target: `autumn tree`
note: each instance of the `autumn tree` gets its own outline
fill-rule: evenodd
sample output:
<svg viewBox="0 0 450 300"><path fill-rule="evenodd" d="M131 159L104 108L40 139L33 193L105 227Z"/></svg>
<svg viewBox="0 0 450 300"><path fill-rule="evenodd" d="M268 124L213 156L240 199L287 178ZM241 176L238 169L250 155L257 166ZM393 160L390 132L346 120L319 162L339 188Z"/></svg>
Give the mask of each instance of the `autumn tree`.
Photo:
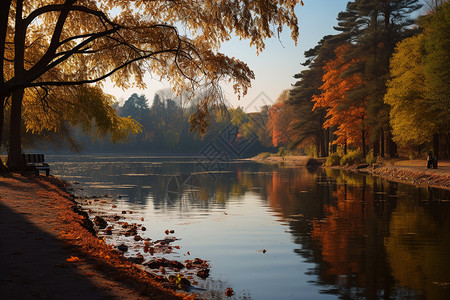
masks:
<svg viewBox="0 0 450 300"><path fill-rule="evenodd" d="M366 98L356 99L353 97L349 97L349 92L363 84L360 75L355 73L350 76L341 77L348 69L359 61L355 59L347 61L344 56L350 51L352 45L344 44L335 49L336 58L328 62L324 67L323 84L320 88L322 93L313 97L314 109L325 109L327 118L323 125L324 128L335 127L336 129L334 133L338 138L333 143L343 146L346 152L348 143L361 148L365 157L365 148L367 132L368 132L364 121L366 117L365 107L366 105Z"/></svg>
<svg viewBox="0 0 450 300"><path fill-rule="evenodd" d="M450 15L450 5L448 2L437 8L435 12L422 18L421 23L423 30L421 34L404 40L398 44L397 49L391 61L390 70L391 79L388 84L388 89L384 100L392 107L390 118L395 140L402 145L410 145L420 149L427 145L433 144L434 153L442 158L450 156L450 128L448 124L450 117L450 91L449 86L450 74L449 70L450 48L450 40L448 33L450 29L447 21Z"/></svg>
<svg viewBox="0 0 450 300"><path fill-rule="evenodd" d="M442 5L436 8L436 13L423 18L422 25L424 27L425 41L424 40L426 53L424 60L426 82L429 89L429 96L431 100L431 109L436 112L434 116L437 129L433 134L433 147L436 154L442 153L445 158L450 157L450 128L448 120L450 119L450 69L449 65L450 57L450 38L449 34L450 28L450 2L442 2ZM444 150L440 152L439 145L443 146Z"/></svg>
<svg viewBox="0 0 450 300"><path fill-rule="evenodd" d="M313 96L321 94L320 87L323 84L322 79L324 71L323 68L326 62L335 57L334 49L339 41L334 36L330 35L322 38L315 47L305 52L306 61L302 65L308 68L293 76L298 80L290 91L289 97L287 101L294 113L294 119L292 126L296 133L295 135L296 139L292 141L292 146L295 147L311 144L316 147L316 153L322 157L327 156L332 128L323 129L323 125L326 117L326 113L325 109L317 108L314 110Z"/></svg>
<svg viewBox="0 0 450 300"><path fill-rule="evenodd" d="M393 129L394 140L401 146L409 145L419 147L425 143L432 141L432 133L436 131L436 127L433 121L435 119L432 111L430 111L430 104L427 98L427 92L426 81L423 63L423 59L425 52L423 33L415 37L408 38L399 43L396 51L391 61L391 79L388 83L388 88L385 98L385 102L391 106L390 119L391 125Z"/></svg>
<svg viewBox="0 0 450 300"><path fill-rule="evenodd" d="M268 113L269 115L267 125L267 131L272 140L273 146L277 147L284 146L289 146L293 140L295 140L294 134L295 134L292 124L294 120L294 116L293 112L289 106L286 102L288 98L289 94L289 90L284 90L279 96L275 104L270 107Z"/></svg>
<svg viewBox="0 0 450 300"><path fill-rule="evenodd" d="M370 136L370 140L374 150L374 154L384 156L386 143L388 154L392 157L397 156L397 148L391 137L391 130L389 126L389 107L383 101L386 90L386 82L389 72L389 61L392 55L396 43L411 34L410 26L415 22L410 15L421 7L419 0L356 0L349 4L345 13L341 14L343 25L336 28L347 35L348 42L353 45L352 51L347 54L347 60L364 58L350 68L343 76L351 76L357 72L364 83L356 87L353 91L348 93L348 98L361 99L366 99L367 103L366 108L367 118L364 123L372 128Z"/></svg>
<svg viewBox="0 0 450 300"><path fill-rule="evenodd" d="M6 0L1 2L0 40L2 76L0 80L0 113L8 100L10 104L10 128L8 166L12 169L21 169L23 165L21 154L21 122L27 104L25 100L32 89L47 111L55 111L47 116L49 121L68 108L64 105L57 105L65 102L67 94L60 88L70 89L69 98L75 112L83 105L84 94L76 87L83 86L100 96L99 91L105 78L110 78L115 85L126 88L133 84L141 88L145 87L144 74L149 71L155 76L169 81L176 91L201 88L209 91L198 106L199 114L191 120L197 128L203 128L209 108L221 99L219 84L223 79L232 83L237 94L245 94L254 75L244 62L217 52L220 45L234 36L250 40L250 45L256 47L258 52L264 50L264 40L280 33L284 26L288 27L294 40L298 37L297 19L293 11L299 0L244 1L143 1L120 1L108 0L98 1L80 0L40 1ZM109 122L117 125L109 131L117 130L121 133L135 130L136 126L125 119L109 114ZM106 95L101 95L103 106L110 105ZM77 121L84 122L85 115L80 110Z"/></svg>

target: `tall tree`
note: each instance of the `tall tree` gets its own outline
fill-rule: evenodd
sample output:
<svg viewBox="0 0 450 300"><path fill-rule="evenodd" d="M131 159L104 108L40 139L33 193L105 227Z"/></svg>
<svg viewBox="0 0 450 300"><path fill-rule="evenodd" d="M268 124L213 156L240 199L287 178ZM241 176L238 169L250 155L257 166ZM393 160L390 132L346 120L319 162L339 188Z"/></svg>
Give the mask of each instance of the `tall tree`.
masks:
<svg viewBox="0 0 450 300"><path fill-rule="evenodd" d="M290 96L287 102L293 109L295 114L294 121L292 124L293 128L296 132L296 139L292 141L291 146L295 147L300 145L311 144L315 145L317 153L321 156L327 156L330 133L330 129L324 129L323 125L326 119L326 113L325 109L318 108L313 110L314 104L312 100L314 96L320 94L320 86L323 84L322 79L324 70L323 69L326 62L335 57L334 49L341 41L334 36L330 35L322 38L319 42L317 46L305 52L306 62L302 65L309 68L294 76L298 80L290 92Z"/></svg>
<svg viewBox="0 0 450 300"><path fill-rule="evenodd" d="M394 158L397 154L397 148L391 137L389 122L389 106L385 105L383 100L386 90L386 82L389 72L389 61L392 55L396 43L410 34L409 28L414 22L410 17L412 13L421 7L418 0L355 0L353 5L347 7L348 13L345 17L358 28L351 37L354 44L352 51L347 56L348 60L365 57L346 71L342 76L351 76L355 73L359 73L364 83L348 93L348 98L354 98L355 101L365 99L367 100L367 118L365 122L367 126L372 128L370 139L374 148L375 155L380 154L384 156L385 139L389 155ZM346 33L351 32L348 28L344 27Z"/></svg>
<svg viewBox="0 0 450 300"><path fill-rule="evenodd" d="M147 101L146 97L143 95L140 96L135 93L133 93L125 102L121 110L121 114L124 116L129 116L133 115L133 116L137 121L141 123L147 118L150 111Z"/></svg>
<svg viewBox="0 0 450 300"><path fill-rule="evenodd" d="M280 95L277 100L277 102L270 107L268 113L267 131L271 138L273 146L277 147L284 146L288 146L294 138L294 132L292 127L292 123L294 120L294 115L291 109L286 103L289 95L289 91L285 89Z"/></svg>
<svg viewBox="0 0 450 300"><path fill-rule="evenodd" d="M450 119L450 68L449 64L450 58L450 3L446 2L436 8L435 14L424 17L421 23L424 28L426 53L424 62L425 66L426 83L429 88L429 93L431 109L435 112L434 116L437 129L434 133L433 147L436 155L443 154L442 157L446 158L450 157L450 128L448 120ZM439 145L444 146L441 152L439 148Z"/></svg>
<svg viewBox="0 0 450 300"><path fill-rule="evenodd" d="M221 99L217 86L222 79L232 81L236 92L244 95L254 75L245 63L217 52L221 42L231 39L231 34L250 40L250 44L260 51L264 50L264 40L280 33L285 25L290 28L293 40L298 38L298 27L294 9L299 0L242 1L153 1L117 1L113 0L95 1L66 0L62 1L28 1L18 0L1 2L0 49L6 49L2 59L3 75L0 81L0 101L2 105L9 98L11 102L11 119L8 165L11 169L24 167L21 157L21 125L23 96L27 89L33 88L45 91L56 87L92 84L99 86L102 80L108 77L118 86L127 88L133 79L136 86L145 87L143 79L145 72L150 71L156 76L169 80L177 91L199 87L208 88L209 92L198 109L207 114L209 104ZM187 35L180 34L179 27L188 29Z"/></svg>
<svg viewBox="0 0 450 300"><path fill-rule="evenodd" d="M450 90L449 86L450 76L449 66L450 54L450 39L449 34L450 5L448 2L437 8L435 12L421 18L422 34L404 40L398 44L396 52L391 61L390 71L391 79L388 85L388 90L384 100L392 107L391 114L391 124L393 128L394 139L402 145L408 144L413 145L420 149L427 144L432 144L435 155L445 158L450 156L450 128L448 124L450 117Z"/></svg>
<svg viewBox="0 0 450 300"><path fill-rule="evenodd" d="M323 92L319 95L314 96L313 101L315 102L314 109L325 109L327 113L327 120L323 123L324 128L335 127L337 131L333 132L339 137L332 143L342 145L346 151L348 144L352 144L361 148L365 157L365 145L367 129L364 123L366 116L365 108L366 104L365 99L359 99L355 101L351 98L347 97L349 91L363 84L359 74L355 73L350 76L341 77L341 74L345 73L352 65L358 62L357 60L347 61L343 57L351 50L351 45L347 44L343 44L335 49L336 58L328 62L324 67L323 84L320 88Z"/></svg>
<svg viewBox="0 0 450 300"><path fill-rule="evenodd" d="M399 43L396 51L391 61L391 78L388 84L388 89L384 99L391 107L390 120L393 131L394 139L400 146L411 145L418 148L426 142L432 142L433 133L437 131L434 122L436 113L430 110L431 106L427 97L428 89L426 85L426 81L423 63L423 57L425 56L424 35L421 34L415 37L408 38Z"/></svg>

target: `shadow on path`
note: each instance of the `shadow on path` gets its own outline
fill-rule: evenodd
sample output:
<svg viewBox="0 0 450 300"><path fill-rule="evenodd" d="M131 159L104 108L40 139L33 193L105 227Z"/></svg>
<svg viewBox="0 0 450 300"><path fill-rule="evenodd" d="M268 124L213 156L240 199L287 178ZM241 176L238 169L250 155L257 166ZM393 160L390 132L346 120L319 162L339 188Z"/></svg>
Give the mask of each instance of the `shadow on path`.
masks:
<svg viewBox="0 0 450 300"><path fill-rule="evenodd" d="M0 259L0 299L98 299L109 299L114 297L105 290L100 290L85 277L84 278L71 263L65 260L71 256L71 251L65 247L63 243L52 236L44 232L32 224L21 214L15 212L0 203Z"/></svg>

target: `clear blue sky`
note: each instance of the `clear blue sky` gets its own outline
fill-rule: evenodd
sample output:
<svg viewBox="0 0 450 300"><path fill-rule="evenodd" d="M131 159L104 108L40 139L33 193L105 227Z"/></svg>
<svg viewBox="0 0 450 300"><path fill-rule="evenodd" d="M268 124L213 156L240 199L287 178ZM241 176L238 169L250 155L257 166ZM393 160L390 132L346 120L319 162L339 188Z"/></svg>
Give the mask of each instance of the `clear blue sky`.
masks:
<svg viewBox="0 0 450 300"><path fill-rule="evenodd" d="M248 41L233 40L223 45L221 51L231 57L235 57L246 62L255 73L255 79L252 83L252 87L246 96L238 100L231 87L224 86L225 95L232 107L242 106L248 112L259 110L261 105L274 103L283 90L290 88L296 81L293 76L301 71L304 67L299 65L305 61L304 52L309 49L314 47L323 36L337 33L333 28L337 23L336 18L339 12L344 11L349 0L303 0L304 6L297 5L296 12L299 22L300 36L296 47L290 36L290 32L286 29L282 34L279 40L277 37L267 41L265 50L257 56L255 49L249 47ZM107 92L114 95L121 102L125 101L132 93L145 94L151 104L155 93L159 90L169 88L168 86L147 76L148 89L144 90L131 89L126 91L117 88L113 88L108 83L105 87Z"/></svg>
<svg viewBox="0 0 450 300"><path fill-rule="evenodd" d="M296 47L290 36L289 30L284 31L280 39L276 38L267 41L265 50L257 57L255 49L248 48L248 42L242 41L233 41L223 45L222 51L230 56L237 57L248 63L249 67L255 72L255 79L247 95L238 101L231 88L225 88L226 96L232 105L244 107L248 111L252 111L259 110L259 106L272 103L276 100L283 90L288 89L297 81L292 77L301 71L304 67L299 65L305 61L304 52L309 49L315 47L317 43L323 36L336 33L333 29L337 22L336 18L339 12L345 10L348 0L304 0L304 6L297 6L296 13L299 21L300 33L299 39Z"/></svg>

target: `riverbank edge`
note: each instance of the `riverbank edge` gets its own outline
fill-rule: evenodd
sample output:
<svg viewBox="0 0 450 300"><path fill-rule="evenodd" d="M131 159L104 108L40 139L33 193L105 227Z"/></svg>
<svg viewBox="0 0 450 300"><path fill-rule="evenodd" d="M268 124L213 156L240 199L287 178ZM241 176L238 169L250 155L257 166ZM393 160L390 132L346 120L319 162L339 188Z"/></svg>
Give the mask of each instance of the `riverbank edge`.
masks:
<svg viewBox="0 0 450 300"><path fill-rule="evenodd" d="M39 227L48 228L51 223L52 237L62 242L61 248L64 252L68 248L73 255L67 260L67 264L76 269L87 279L94 279L98 289L112 289L113 299L194 299L196 295L190 295L186 293L181 293L165 288L157 275L144 271L126 259L122 254L96 235L93 224L87 213L81 210L74 195L68 191L68 183L53 176L46 177L42 176L24 176L13 173L0 174L0 188L5 189L0 198L0 203L10 208L17 206L17 197L13 199L14 190L21 190L23 184L32 187L33 191L26 192L31 197L38 198L45 194L50 194L54 203L59 205L47 205L39 208L39 214L47 213L56 217L46 224L46 219L39 221L39 218L33 218L35 208L27 212L27 205L33 205L25 199L21 200L19 204L21 211L17 213L28 215L29 221ZM7 241L2 241L2 245L10 245L15 242L9 236ZM45 247L39 239L35 239L37 246ZM21 255L26 255L27 252L25 248ZM16 282L19 288L22 283ZM121 287L115 290L114 286ZM48 211L42 213L42 209ZM14 280L8 279L10 283ZM0 239L4 238L3 234Z"/></svg>
<svg viewBox="0 0 450 300"><path fill-rule="evenodd" d="M446 171L440 172L435 172L425 167L422 169L417 169L408 167L391 165L387 165L383 166L378 166L362 168L357 168L357 166L347 167L339 167L339 168L364 174L368 174L386 179L386 180L401 183L409 184L418 187L429 187L450 190L450 172Z"/></svg>
<svg viewBox="0 0 450 300"><path fill-rule="evenodd" d="M376 165L370 166L365 164L348 166L325 166L324 164L327 158L315 158L308 156L286 156L282 157L278 156L274 156L262 157L257 155L257 156L247 159L249 160L262 163L275 164L280 164L288 166L312 166L324 168L338 169L363 174L368 174L386 179L386 180L413 185L419 187L430 187L450 190L450 171L446 169L448 168L428 169L425 166L421 167L408 166L406 160L406 166L393 165L393 161L385 161L383 165Z"/></svg>

